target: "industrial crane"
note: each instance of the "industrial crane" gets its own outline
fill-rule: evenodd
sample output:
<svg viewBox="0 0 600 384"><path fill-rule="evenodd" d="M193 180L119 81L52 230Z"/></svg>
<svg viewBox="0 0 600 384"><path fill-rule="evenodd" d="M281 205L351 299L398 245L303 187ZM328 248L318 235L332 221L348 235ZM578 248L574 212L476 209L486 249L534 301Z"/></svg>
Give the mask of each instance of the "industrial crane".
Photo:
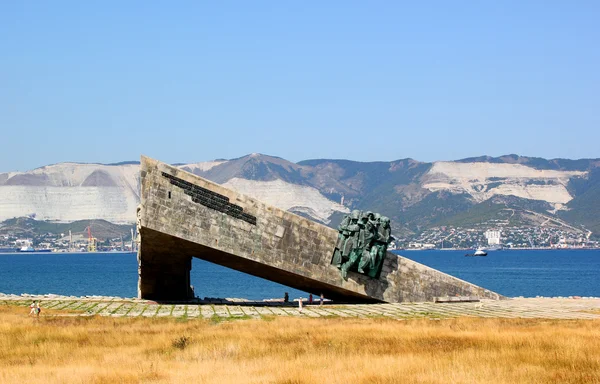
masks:
<svg viewBox="0 0 600 384"><path fill-rule="evenodd" d="M91 231L91 227L89 226L85 229L87 229L88 235L88 242L87 251L90 252L96 252L96 243L97 239L93 237L92 236Z"/></svg>

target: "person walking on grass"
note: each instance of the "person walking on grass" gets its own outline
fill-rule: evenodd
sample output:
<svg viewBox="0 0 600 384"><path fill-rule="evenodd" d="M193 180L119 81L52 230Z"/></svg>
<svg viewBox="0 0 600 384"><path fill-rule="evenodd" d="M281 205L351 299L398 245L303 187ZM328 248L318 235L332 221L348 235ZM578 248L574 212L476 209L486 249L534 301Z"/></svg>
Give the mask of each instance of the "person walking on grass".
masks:
<svg viewBox="0 0 600 384"><path fill-rule="evenodd" d="M299 306L298 308L299 312L302 312L303 306L303 300L301 296L298 300L298 306Z"/></svg>
<svg viewBox="0 0 600 384"><path fill-rule="evenodd" d="M39 301L32 301L32 302L29 307L30 309L28 316L33 316L31 317L39 318L39 317L41 310L40 306Z"/></svg>

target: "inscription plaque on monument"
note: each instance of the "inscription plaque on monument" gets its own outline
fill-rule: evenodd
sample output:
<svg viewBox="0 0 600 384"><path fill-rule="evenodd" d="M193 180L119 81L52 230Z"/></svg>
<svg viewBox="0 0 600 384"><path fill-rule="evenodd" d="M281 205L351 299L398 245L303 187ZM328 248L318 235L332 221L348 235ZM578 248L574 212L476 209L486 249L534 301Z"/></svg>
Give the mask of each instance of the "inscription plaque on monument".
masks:
<svg viewBox="0 0 600 384"><path fill-rule="evenodd" d="M168 178L171 184L183 189L185 194L191 196L193 202L197 203L226 214L230 216L247 222L253 225L256 225L256 217L243 212L243 208L237 205L230 203L228 197L222 195L176 177L162 171L162 176Z"/></svg>

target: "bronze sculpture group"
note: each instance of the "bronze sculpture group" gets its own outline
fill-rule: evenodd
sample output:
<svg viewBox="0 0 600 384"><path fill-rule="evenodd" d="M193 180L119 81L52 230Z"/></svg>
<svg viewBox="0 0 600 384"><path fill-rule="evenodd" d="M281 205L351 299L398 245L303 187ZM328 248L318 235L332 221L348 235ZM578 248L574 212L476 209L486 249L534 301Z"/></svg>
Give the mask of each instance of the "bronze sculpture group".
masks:
<svg viewBox="0 0 600 384"><path fill-rule="evenodd" d="M341 270L342 276L346 280L348 270L355 270L359 273L367 275L374 278L378 278L381 271L382 264L386 254L388 245L394 239L391 235L390 218L368 211L362 212L355 209L350 215L346 215L338 227L339 234L331 264Z"/></svg>

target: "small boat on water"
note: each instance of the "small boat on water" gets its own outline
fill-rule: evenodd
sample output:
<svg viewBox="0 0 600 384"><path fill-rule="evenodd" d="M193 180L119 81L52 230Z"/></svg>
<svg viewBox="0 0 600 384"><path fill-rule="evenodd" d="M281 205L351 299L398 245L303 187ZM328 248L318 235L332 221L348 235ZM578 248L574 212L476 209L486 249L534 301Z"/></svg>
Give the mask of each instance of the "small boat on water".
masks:
<svg viewBox="0 0 600 384"><path fill-rule="evenodd" d="M52 250L50 249L37 249L37 250L30 246L24 246L17 250L17 252L26 253L41 253L52 252Z"/></svg>
<svg viewBox="0 0 600 384"><path fill-rule="evenodd" d="M487 256L487 252L482 248L478 248L474 253L470 254L465 254L465 256Z"/></svg>

